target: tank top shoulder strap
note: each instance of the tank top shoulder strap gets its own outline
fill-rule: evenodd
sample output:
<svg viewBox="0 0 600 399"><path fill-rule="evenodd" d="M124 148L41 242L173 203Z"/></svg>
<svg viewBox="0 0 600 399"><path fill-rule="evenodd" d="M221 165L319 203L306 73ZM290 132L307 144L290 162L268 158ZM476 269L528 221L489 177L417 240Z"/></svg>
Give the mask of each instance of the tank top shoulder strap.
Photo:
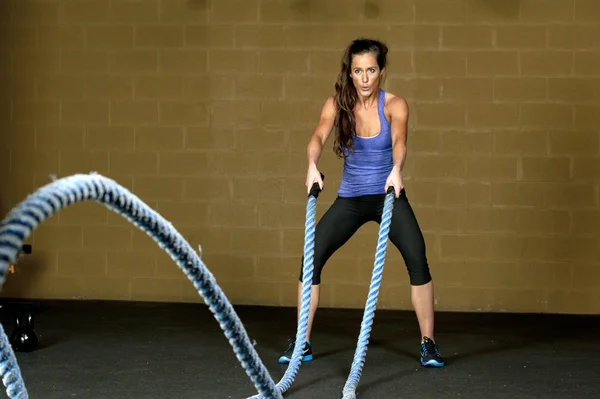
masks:
<svg viewBox="0 0 600 399"><path fill-rule="evenodd" d="M390 128L390 125L385 115L384 109L385 105L385 101L386 93L383 89L380 89L379 93L378 104L378 111L382 127Z"/></svg>

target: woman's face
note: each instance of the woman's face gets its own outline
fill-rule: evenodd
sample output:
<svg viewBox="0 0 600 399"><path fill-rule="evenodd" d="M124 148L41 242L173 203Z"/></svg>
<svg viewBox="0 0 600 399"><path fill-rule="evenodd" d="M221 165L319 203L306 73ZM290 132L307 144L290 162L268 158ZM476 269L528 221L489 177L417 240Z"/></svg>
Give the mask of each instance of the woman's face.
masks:
<svg viewBox="0 0 600 399"><path fill-rule="evenodd" d="M359 96L368 97L372 95L375 91L379 89L380 77L383 71L379 69L375 56L370 53L364 53L366 54L355 55L352 60L351 69L351 78Z"/></svg>

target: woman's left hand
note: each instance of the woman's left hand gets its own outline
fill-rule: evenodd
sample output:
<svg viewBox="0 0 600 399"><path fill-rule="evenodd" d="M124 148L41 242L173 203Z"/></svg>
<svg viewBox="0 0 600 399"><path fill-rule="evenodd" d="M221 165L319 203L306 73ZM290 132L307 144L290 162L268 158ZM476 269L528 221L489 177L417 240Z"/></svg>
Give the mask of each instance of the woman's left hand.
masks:
<svg viewBox="0 0 600 399"><path fill-rule="evenodd" d="M394 187L395 193L395 197L398 198L403 187L402 174L399 168L394 167L388 177L386 181L385 187L385 191L387 194L387 191L390 186Z"/></svg>

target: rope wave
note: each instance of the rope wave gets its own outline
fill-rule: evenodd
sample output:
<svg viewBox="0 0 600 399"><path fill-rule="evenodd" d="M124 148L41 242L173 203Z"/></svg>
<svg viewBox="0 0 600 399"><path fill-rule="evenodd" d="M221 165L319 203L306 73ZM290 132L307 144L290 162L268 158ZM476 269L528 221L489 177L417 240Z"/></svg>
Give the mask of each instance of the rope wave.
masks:
<svg viewBox="0 0 600 399"><path fill-rule="evenodd" d="M296 345L289 365L280 382L276 384L266 369L255 349L241 321L213 275L190 245L170 223L131 192L114 181L96 173L74 175L59 179L40 188L11 210L0 225L0 289L4 285L10 264L16 264L18 253L23 244L38 226L54 214L67 207L79 202L96 201L124 217L155 240L159 246L167 253L192 283L202 297L222 329L236 356L259 393L249 398L282 399L282 395L291 387L300 367L303 345ZM374 315L382 274L394 196L388 190L379 236L375 265L357 348L349 377L344 390L344 399L356 398L355 392L365 360L369 335ZM308 197L306 212L302 293L300 314L296 338L296 342L302 343L306 340L313 268L316 203L319 191L314 185ZM16 357L4 329L0 323L0 373L9 398L25 399L29 397Z"/></svg>

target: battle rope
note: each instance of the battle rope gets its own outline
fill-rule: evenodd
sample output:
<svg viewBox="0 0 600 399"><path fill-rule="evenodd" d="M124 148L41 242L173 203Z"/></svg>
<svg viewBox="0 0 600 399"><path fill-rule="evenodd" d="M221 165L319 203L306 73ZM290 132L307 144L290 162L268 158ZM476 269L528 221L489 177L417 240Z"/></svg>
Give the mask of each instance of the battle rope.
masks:
<svg viewBox="0 0 600 399"><path fill-rule="evenodd" d="M300 316L299 317L295 345L290 362L283 376L277 386L278 390L283 394L291 387L299 369L305 340L306 340L311 297L313 270L314 272L314 245L316 218L316 206L317 200L320 190L318 183L314 183L309 193L306 210L304 246L303 273ZM255 399L262 398L259 394L248 399ZM321 174L322 181L326 177Z"/></svg>
<svg viewBox="0 0 600 399"><path fill-rule="evenodd" d="M90 200L95 200L123 216L154 239L170 256L183 271L201 295L221 327L233 348L235 354L261 396L271 399L281 399L282 396L254 349L245 329L232 306L218 285L214 277L191 247L170 223L130 192L112 180L97 174L75 175L58 180L41 188L29 196L9 213L0 225L0 287L4 284L9 265L17 262L17 254L23 243L41 223L60 210L75 203ZM9 398L28 399L28 393L25 387L17 361L4 330L0 324L0 371Z"/></svg>
<svg viewBox="0 0 600 399"><path fill-rule="evenodd" d="M358 342L349 376L343 390L343 399L356 399L356 391L365 361L369 338L378 299L379 290L383 274L386 251L394 201L394 187L389 187L386 195L379 232L376 254L370 287L363 316Z"/></svg>
<svg viewBox="0 0 600 399"><path fill-rule="evenodd" d="M232 306L218 285L214 277L188 243L172 225L133 194L112 180L97 174L93 173L89 175L75 175L58 180L39 189L14 208L0 224L0 289L4 284L9 265L17 262L17 255L24 242L40 224L54 214L74 203L93 200L120 214L150 236L167 252L197 289L223 330L238 359L259 393L251 398L280 399L292 384L299 369L303 346L306 338L313 272L316 202L320 189L317 183L312 186L308 199L306 214L301 308L296 338L296 342L291 361L281 381L276 385L262 363L251 342L244 327ZM355 390L364 364L370 331L373 319L382 275L393 202L393 188L389 188L385 201L372 280L351 372L344 390L344 399L356 398ZM2 325L0 323L0 373L9 398L28 399L28 394L16 358Z"/></svg>

